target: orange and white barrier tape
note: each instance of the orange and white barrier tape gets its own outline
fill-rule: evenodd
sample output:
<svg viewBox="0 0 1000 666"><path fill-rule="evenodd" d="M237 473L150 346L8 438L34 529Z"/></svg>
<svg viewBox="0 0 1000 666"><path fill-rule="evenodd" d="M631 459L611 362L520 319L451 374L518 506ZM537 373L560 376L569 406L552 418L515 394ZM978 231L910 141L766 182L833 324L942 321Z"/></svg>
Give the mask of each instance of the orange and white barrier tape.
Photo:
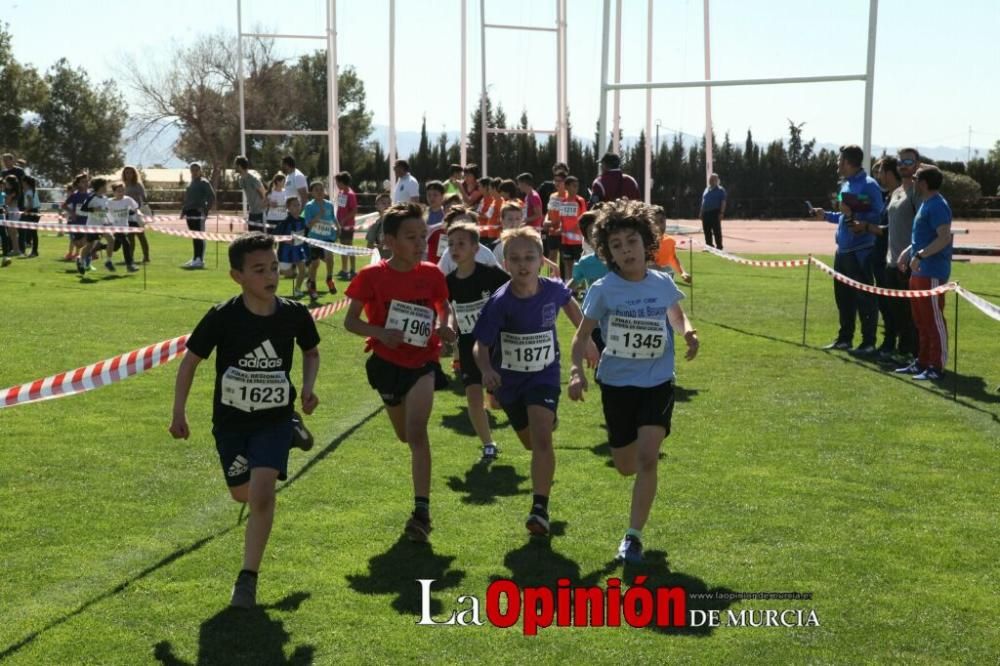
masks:
<svg viewBox="0 0 1000 666"><path fill-rule="evenodd" d="M0 390L0 409L82 393L122 381L164 364L184 354L186 342L190 334L185 334L109 358L99 362L30 382ZM350 300L343 298L338 301L309 311L315 321L331 316L347 307Z"/></svg>
<svg viewBox="0 0 1000 666"><path fill-rule="evenodd" d="M116 225L79 225L59 224L43 222L30 222L6 220L1 220L0 225L21 229L26 229L46 231L45 230L73 233L106 234L122 234L141 233L145 230L140 227L132 227Z"/></svg>
<svg viewBox="0 0 1000 666"><path fill-rule="evenodd" d="M947 293L954 290L958 287L957 283L952 282L927 290L905 290L889 289L866 284L850 278L836 271L831 267L814 257L810 257L812 263L822 271L830 275L836 280L858 290L877 295L898 298L927 298Z"/></svg>

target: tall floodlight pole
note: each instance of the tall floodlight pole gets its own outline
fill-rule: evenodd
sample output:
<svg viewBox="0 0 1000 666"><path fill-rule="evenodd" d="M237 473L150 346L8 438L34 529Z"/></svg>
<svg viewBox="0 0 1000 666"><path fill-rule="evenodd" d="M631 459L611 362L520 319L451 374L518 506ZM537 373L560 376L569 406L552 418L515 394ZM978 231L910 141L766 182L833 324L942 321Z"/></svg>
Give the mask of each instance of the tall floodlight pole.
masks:
<svg viewBox="0 0 1000 666"><path fill-rule="evenodd" d="M388 155L390 190L394 192L396 182L394 169L393 165L397 159L396 152L395 100L395 0L389 0L389 122Z"/></svg>
<svg viewBox="0 0 1000 666"><path fill-rule="evenodd" d="M621 80L622 58L622 38L621 34L622 26L622 0L616 0L615 41L615 68L614 83L619 84ZM612 152L621 155L620 144L620 91L616 88L613 95L612 140Z"/></svg>
<svg viewBox="0 0 1000 666"><path fill-rule="evenodd" d="M705 96L705 111L706 117L705 132L706 154L706 184L714 170L714 134L712 116L711 86L705 86L704 92ZM711 81L710 16L709 0L703 0L704 37L704 59L705 81Z"/></svg>
<svg viewBox="0 0 1000 666"><path fill-rule="evenodd" d="M467 112L466 106L467 94L467 54L466 50L467 32L467 0L459 0L461 11L460 10L461 32L461 75L460 73L461 82L460 117L461 115L459 144L460 148L460 162L463 168L467 165L467 157L466 134L467 128L466 124Z"/></svg>
<svg viewBox="0 0 1000 666"><path fill-rule="evenodd" d="M871 163L872 139L872 123L874 80L874 73L876 49L877 18L878 12L878 0L870 0L869 11L867 61L865 83L863 142L863 147L866 171L870 171Z"/></svg>
<svg viewBox="0 0 1000 666"><path fill-rule="evenodd" d="M238 39L237 48L238 70L238 90L240 113L239 117L240 127L240 145L241 155L246 156L247 151L246 144L245 98L244 63L242 43L243 39L242 16L242 0L237 0ZM247 203L245 193L241 196L242 204L242 210L245 218L247 214Z"/></svg>
<svg viewBox="0 0 1000 666"><path fill-rule="evenodd" d="M601 50L601 81L598 132L598 143L594 150L598 156L602 154L606 145L608 128L607 115L608 77L609 52L610 0L603 0Z"/></svg>
<svg viewBox="0 0 1000 666"><path fill-rule="evenodd" d="M645 171L644 184L644 200L647 204L651 204L652 176L651 144L652 132L652 89L646 88L646 108L644 154L644 167ZM653 0L647 0L647 58L646 77L647 83L652 83L653 53Z"/></svg>
<svg viewBox="0 0 1000 666"><path fill-rule="evenodd" d="M327 15L327 86L328 108L328 152L329 192L335 191L335 175L339 170L339 90L336 31L336 0L328 0Z"/></svg>
<svg viewBox="0 0 1000 666"><path fill-rule="evenodd" d="M559 52L559 91L561 99L558 110L557 160L568 164L569 134L567 104L568 106L567 83L567 0L556 0L557 4L558 24L558 31L557 40Z"/></svg>
<svg viewBox="0 0 1000 666"><path fill-rule="evenodd" d="M487 89L486 66L486 32L485 9L485 0L480 0L481 24L481 75L480 122L481 158L479 167L484 178L488 175L487 163L488 155L488 132L489 122L487 116Z"/></svg>

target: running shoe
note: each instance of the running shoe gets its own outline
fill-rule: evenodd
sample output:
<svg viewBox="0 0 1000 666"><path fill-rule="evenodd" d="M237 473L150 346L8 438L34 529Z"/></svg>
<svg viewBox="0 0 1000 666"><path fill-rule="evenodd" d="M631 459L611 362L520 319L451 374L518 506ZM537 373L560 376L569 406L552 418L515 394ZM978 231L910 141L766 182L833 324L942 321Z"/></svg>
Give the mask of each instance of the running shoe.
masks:
<svg viewBox="0 0 1000 666"><path fill-rule="evenodd" d="M205 267L203 259L197 258L198 259L193 259L190 265L190 268L195 269L202 269Z"/></svg>
<svg viewBox="0 0 1000 666"><path fill-rule="evenodd" d="M849 342L837 340L822 347L822 349L827 350L832 350L845 351L851 348Z"/></svg>
<svg viewBox="0 0 1000 666"><path fill-rule="evenodd" d="M9 257L5 256L0 261L0 266L5 267L10 265L11 264L11 260Z"/></svg>
<svg viewBox="0 0 1000 666"><path fill-rule="evenodd" d="M404 533L410 541L422 543L428 542L430 533L432 529L430 520L417 515L414 511L407 521L404 528Z"/></svg>
<svg viewBox="0 0 1000 666"><path fill-rule="evenodd" d="M495 443L491 443L483 446L482 456L479 463L488 465L496 461L499 455L499 450Z"/></svg>
<svg viewBox="0 0 1000 666"><path fill-rule="evenodd" d="M109 258L104 264L105 268L110 272L117 272L113 263Z"/></svg>
<svg viewBox="0 0 1000 666"><path fill-rule="evenodd" d="M336 275L337 278L341 280L345 280L349 279L349 275L347 271L339 271Z"/></svg>
<svg viewBox="0 0 1000 666"><path fill-rule="evenodd" d="M293 412L292 420L293 432L292 447L307 451L311 450L314 446L315 442L313 435L305 426L301 415L297 412Z"/></svg>
<svg viewBox="0 0 1000 666"><path fill-rule="evenodd" d="M230 605L231 607L243 609L252 609L256 604L256 599L257 577L245 572L241 571L236 580L233 589Z"/></svg>
<svg viewBox="0 0 1000 666"><path fill-rule="evenodd" d="M918 374L913 375L912 379L916 381L934 381L942 379L944 375L944 372L931 367L928 367Z"/></svg>
<svg viewBox="0 0 1000 666"><path fill-rule="evenodd" d="M137 267L134 263L132 264L128 264L127 267L127 271L131 273L134 273L139 271L140 270L138 266Z"/></svg>
<svg viewBox="0 0 1000 666"><path fill-rule="evenodd" d="M86 271L84 261L82 258L77 258L76 261L77 272L82 276Z"/></svg>
<svg viewBox="0 0 1000 666"><path fill-rule="evenodd" d="M548 536L550 527L547 512L538 505L534 505L526 521L525 526L532 535L541 536Z"/></svg>
<svg viewBox="0 0 1000 666"><path fill-rule="evenodd" d="M920 365L918 361L914 360L907 366L898 368L894 370L895 373L900 374L916 375L921 373L925 370Z"/></svg>
<svg viewBox="0 0 1000 666"><path fill-rule="evenodd" d="M314 287L309 289L308 294L311 301L318 301L320 297L318 292Z"/></svg>
<svg viewBox="0 0 1000 666"><path fill-rule="evenodd" d="M643 561L641 540L637 536L626 535L622 540L618 548L616 559L624 562L628 564L639 564Z"/></svg>
<svg viewBox="0 0 1000 666"><path fill-rule="evenodd" d="M297 289L293 289L293 290L292 294L294 299L299 299L303 298L306 294L307 293Z"/></svg>
<svg viewBox="0 0 1000 666"><path fill-rule="evenodd" d="M332 278L328 277L326 280L326 284L329 294L336 294L337 290L336 286Z"/></svg>

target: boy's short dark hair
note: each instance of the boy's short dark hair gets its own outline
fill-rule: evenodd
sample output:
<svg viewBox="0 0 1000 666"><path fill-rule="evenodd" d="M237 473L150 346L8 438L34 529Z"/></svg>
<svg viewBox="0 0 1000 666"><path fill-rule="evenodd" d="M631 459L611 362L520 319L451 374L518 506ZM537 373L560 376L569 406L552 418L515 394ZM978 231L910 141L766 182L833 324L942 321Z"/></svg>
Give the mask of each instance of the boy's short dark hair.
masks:
<svg viewBox="0 0 1000 666"><path fill-rule="evenodd" d="M499 185L498 188L502 193L508 195L507 198L516 198L518 191L517 186L514 181L507 179L503 179Z"/></svg>
<svg viewBox="0 0 1000 666"><path fill-rule="evenodd" d="M444 225L448 226L457 219L464 217L468 218L470 220L477 220L477 215L473 209L463 206L457 205L451 207L447 214L444 217Z"/></svg>
<svg viewBox="0 0 1000 666"><path fill-rule="evenodd" d="M481 172L479 166L474 163L466 166L463 171L464 174L470 174L479 179Z"/></svg>
<svg viewBox="0 0 1000 666"><path fill-rule="evenodd" d="M621 168L621 156L615 153L608 152L603 155L600 160L600 164L604 165L607 169L617 169Z"/></svg>
<svg viewBox="0 0 1000 666"><path fill-rule="evenodd" d="M245 258L250 253L261 250L274 250L274 238L261 232L250 232L240 236L229 245L228 253L230 266L232 270L242 271Z"/></svg>
<svg viewBox="0 0 1000 666"><path fill-rule="evenodd" d="M872 171L878 173L892 173L897 180L903 180L898 169L898 158L891 156L885 156L878 161L872 168Z"/></svg>
<svg viewBox="0 0 1000 666"><path fill-rule="evenodd" d="M905 153L911 153L915 155L917 160L920 161L921 157L920 152L916 148L910 147L901 148L897 151L897 155L901 155Z"/></svg>
<svg viewBox="0 0 1000 666"><path fill-rule="evenodd" d="M309 186L309 191L312 192L316 190L317 188L321 188L325 189L325 184L321 181L317 180L312 182Z"/></svg>
<svg viewBox="0 0 1000 666"><path fill-rule="evenodd" d="M301 206L302 205L300 200L298 196L290 196L285 199L285 204L287 209L289 203L294 201L297 204Z"/></svg>
<svg viewBox="0 0 1000 666"><path fill-rule="evenodd" d="M561 172L569 174L569 169L568 165L564 162L557 162L552 166L552 170L553 176Z"/></svg>
<svg viewBox="0 0 1000 666"><path fill-rule="evenodd" d="M857 168L861 168L864 158L864 154L862 148L855 144L849 144L840 147L839 152L841 157L850 165Z"/></svg>
<svg viewBox="0 0 1000 666"><path fill-rule="evenodd" d="M474 224L466 222L460 222L455 224L448 226L446 233L449 238L453 233L464 232L468 234L473 245L479 244L479 234L478 227Z"/></svg>
<svg viewBox="0 0 1000 666"><path fill-rule="evenodd" d="M296 168L296 163L294 158L290 155L286 155L282 157L281 162L282 165L286 165L292 168Z"/></svg>
<svg viewBox="0 0 1000 666"><path fill-rule="evenodd" d="M410 219L423 220L423 210L420 205L412 202L396 204L387 209L383 217L383 234L386 235L396 236L403 222Z"/></svg>
<svg viewBox="0 0 1000 666"><path fill-rule="evenodd" d="M453 175L457 173L460 174L464 173L463 167L459 164L451 164L449 167L449 175Z"/></svg>
<svg viewBox="0 0 1000 666"><path fill-rule="evenodd" d="M335 182L345 185L350 187L352 183L352 178L351 174L347 171L343 171L335 174Z"/></svg>
<svg viewBox="0 0 1000 666"><path fill-rule="evenodd" d="M532 173L528 172L523 172L516 177L516 181L519 183L526 183L530 185L534 185L534 177Z"/></svg>
<svg viewBox="0 0 1000 666"><path fill-rule="evenodd" d="M439 192L443 195L445 190L442 182L437 180L430 180L425 185L425 192L435 191Z"/></svg>
<svg viewBox="0 0 1000 666"><path fill-rule="evenodd" d="M499 177L492 178L493 182L493 186L495 189L499 189L503 181L503 179Z"/></svg>
<svg viewBox="0 0 1000 666"><path fill-rule="evenodd" d="M95 178L91 180L91 187L95 192L103 186L107 185L107 179L101 178Z"/></svg>
<svg viewBox="0 0 1000 666"><path fill-rule="evenodd" d="M240 155L235 158L234 162L236 166L245 169L249 169L250 163L248 159L244 156Z"/></svg>
<svg viewBox="0 0 1000 666"><path fill-rule="evenodd" d="M924 181L930 190L935 191L940 190L944 179L943 172L937 166L931 165L925 165L920 167L916 173L916 177L917 181Z"/></svg>
<svg viewBox="0 0 1000 666"><path fill-rule="evenodd" d="M462 205L463 201L461 196L457 194L453 194L444 200L443 205L451 207L458 205Z"/></svg>
<svg viewBox="0 0 1000 666"><path fill-rule="evenodd" d="M478 180L479 185L482 187L488 187L492 188L494 181L491 177L480 177Z"/></svg>
<svg viewBox="0 0 1000 666"><path fill-rule="evenodd" d="M566 177L565 182L566 185L576 184L577 186L579 183L579 179L575 176L570 175Z"/></svg>
<svg viewBox="0 0 1000 666"><path fill-rule="evenodd" d="M73 181L73 185L76 186L81 182L79 181L89 178L89 175L85 173L79 173L74 177Z"/></svg>
<svg viewBox="0 0 1000 666"><path fill-rule="evenodd" d="M589 244L590 241L590 233L591 229L598 219L598 213L594 210L588 210L579 217L578 225L581 232Z"/></svg>
<svg viewBox="0 0 1000 666"><path fill-rule="evenodd" d="M645 248L647 262L653 259L659 244L658 234L655 230L656 226L651 207L643 202L624 199L619 199L609 203L601 211L594 230L594 242L595 250L611 270L617 271L621 269L614 263L610 249L610 238L613 233L628 230L633 230L640 234Z"/></svg>
<svg viewBox="0 0 1000 666"><path fill-rule="evenodd" d="M117 181L111 184L111 190L113 191L119 189L119 188L124 189L124 183L120 181ZM24 179L27 180L27 177Z"/></svg>

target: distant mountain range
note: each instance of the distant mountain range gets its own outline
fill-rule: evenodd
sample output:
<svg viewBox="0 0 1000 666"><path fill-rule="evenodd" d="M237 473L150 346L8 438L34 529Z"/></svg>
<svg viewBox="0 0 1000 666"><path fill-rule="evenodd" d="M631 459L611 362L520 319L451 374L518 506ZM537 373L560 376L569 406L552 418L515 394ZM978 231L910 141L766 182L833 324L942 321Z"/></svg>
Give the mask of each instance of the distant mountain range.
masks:
<svg viewBox="0 0 1000 666"><path fill-rule="evenodd" d="M125 147L126 163L149 167L157 164L167 167L182 167L185 163L173 154L173 147L179 137L175 128L168 128L154 140L133 141L127 142ZM935 160L956 161L965 161L969 152L967 147L932 146L916 146L921 153ZM418 149L420 140L420 131L397 130L397 153L405 158ZM384 125L374 125L371 139L380 142L386 150L388 146L388 127ZM874 155L881 155L884 151L893 152L899 147L895 146L886 147L875 145L872 150ZM700 139L686 134L681 137L686 148L695 144ZM625 135L622 142L626 147L634 145L638 139L638 135ZM989 147L972 147L973 156L986 156ZM446 130L449 144L459 139L459 132L455 130ZM817 143L817 147L836 151L839 144L827 143ZM440 130L436 132L429 131L429 139L433 146L440 134ZM661 142L672 140L672 135L661 136ZM755 136L755 142L765 142L770 140ZM479 151L474 151L469 160L474 160ZM586 141L591 141L590 137L578 137ZM734 142L742 146L742 139Z"/></svg>

